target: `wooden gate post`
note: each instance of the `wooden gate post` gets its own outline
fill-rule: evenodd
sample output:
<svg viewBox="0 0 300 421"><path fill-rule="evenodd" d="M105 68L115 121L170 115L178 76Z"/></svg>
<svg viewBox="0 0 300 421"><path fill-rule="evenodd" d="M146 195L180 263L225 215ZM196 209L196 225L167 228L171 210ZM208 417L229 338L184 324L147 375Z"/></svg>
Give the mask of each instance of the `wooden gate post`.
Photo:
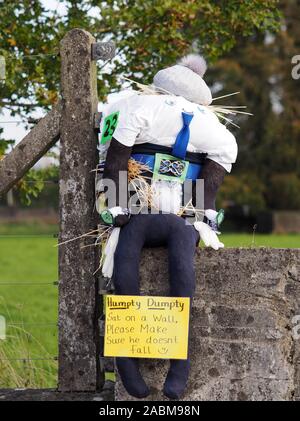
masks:
<svg viewBox="0 0 300 421"><path fill-rule="evenodd" d="M94 209L94 172L97 162L97 135L94 129L94 115L97 111L96 64L92 59L91 50L95 40L87 31L75 29L67 33L61 42L61 78L62 112L60 131L61 135L60 172L60 242L76 237L96 228L97 218ZM101 375L97 369L99 356L97 332L97 281L93 275L97 264L97 250L93 247L80 248L87 243L83 240L68 243L59 247L59 391L96 391Z"/></svg>

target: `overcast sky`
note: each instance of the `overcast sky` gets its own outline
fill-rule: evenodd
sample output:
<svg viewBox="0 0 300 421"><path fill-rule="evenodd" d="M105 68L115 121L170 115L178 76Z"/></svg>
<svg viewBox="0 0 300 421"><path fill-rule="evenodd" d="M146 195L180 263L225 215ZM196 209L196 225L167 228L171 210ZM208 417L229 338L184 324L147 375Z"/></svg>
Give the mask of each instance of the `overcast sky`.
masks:
<svg viewBox="0 0 300 421"><path fill-rule="evenodd" d="M12 117L9 112L10 111L5 110L3 114L0 114L0 126L4 128L3 138L8 139L14 139L18 142L24 137L26 133L25 124L17 122L21 119L18 116ZM65 7L63 3L61 3L57 0L42 0L42 3L50 10L55 10L57 9L60 13L64 13ZM41 111L33 114L34 117L39 117L43 115Z"/></svg>
<svg viewBox="0 0 300 421"><path fill-rule="evenodd" d="M21 117L15 116L13 118L8 110L4 110L4 112L0 114L0 127L4 127L4 131L2 136L6 139L14 139L17 143L21 141L28 131L25 127L25 125L23 122L19 122ZM61 15L65 14L66 10L66 2L61 2L58 0L41 0L42 4L49 10L54 12L55 11ZM32 116L36 118L44 116L44 111L41 110L36 112L32 113ZM39 166L47 163L52 160L47 158L42 158L42 163L41 161Z"/></svg>

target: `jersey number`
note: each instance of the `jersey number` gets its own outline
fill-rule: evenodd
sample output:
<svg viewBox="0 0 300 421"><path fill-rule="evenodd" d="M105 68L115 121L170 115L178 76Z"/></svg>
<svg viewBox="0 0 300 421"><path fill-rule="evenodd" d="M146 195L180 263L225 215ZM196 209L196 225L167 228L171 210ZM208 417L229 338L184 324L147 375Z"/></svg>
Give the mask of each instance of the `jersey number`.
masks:
<svg viewBox="0 0 300 421"><path fill-rule="evenodd" d="M119 111L109 115L104 119L103 130L103 135L102 135L100 143L103 144L111 140L115 130L117 126L119 115Z"/></svg>

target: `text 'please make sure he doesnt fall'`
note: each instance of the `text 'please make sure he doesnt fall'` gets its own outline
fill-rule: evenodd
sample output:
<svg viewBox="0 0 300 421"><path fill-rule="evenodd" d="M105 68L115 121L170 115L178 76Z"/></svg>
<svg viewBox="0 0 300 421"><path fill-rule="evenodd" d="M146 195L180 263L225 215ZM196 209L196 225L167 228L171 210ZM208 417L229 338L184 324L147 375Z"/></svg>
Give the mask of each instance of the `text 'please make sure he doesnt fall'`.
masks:
<svg viewBox="0 0 300 421"><path fill-rule="evenodd" d="M190 298L178 297L134 296L112 295L106 295L106 306L104 356L146 358L179 359L187 359L190 302Z"/></svg>

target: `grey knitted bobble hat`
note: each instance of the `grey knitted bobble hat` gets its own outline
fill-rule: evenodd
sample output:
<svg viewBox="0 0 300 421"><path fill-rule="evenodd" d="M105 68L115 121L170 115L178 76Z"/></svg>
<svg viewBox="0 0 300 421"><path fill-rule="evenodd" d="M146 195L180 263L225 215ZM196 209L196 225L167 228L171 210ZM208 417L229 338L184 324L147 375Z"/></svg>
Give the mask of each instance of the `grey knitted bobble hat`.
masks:
<svg viewBox="0 0 300 421"><path fill-rule="evenodd" d="M202 56L194 54L189 54L181 59L176 65L160 70L154 77L153 82L155 86L175 95L181 96L190 101L202 105L209 105L212 101L212 96L209 88L203 79L207 66L205 59Z"/></svg>

